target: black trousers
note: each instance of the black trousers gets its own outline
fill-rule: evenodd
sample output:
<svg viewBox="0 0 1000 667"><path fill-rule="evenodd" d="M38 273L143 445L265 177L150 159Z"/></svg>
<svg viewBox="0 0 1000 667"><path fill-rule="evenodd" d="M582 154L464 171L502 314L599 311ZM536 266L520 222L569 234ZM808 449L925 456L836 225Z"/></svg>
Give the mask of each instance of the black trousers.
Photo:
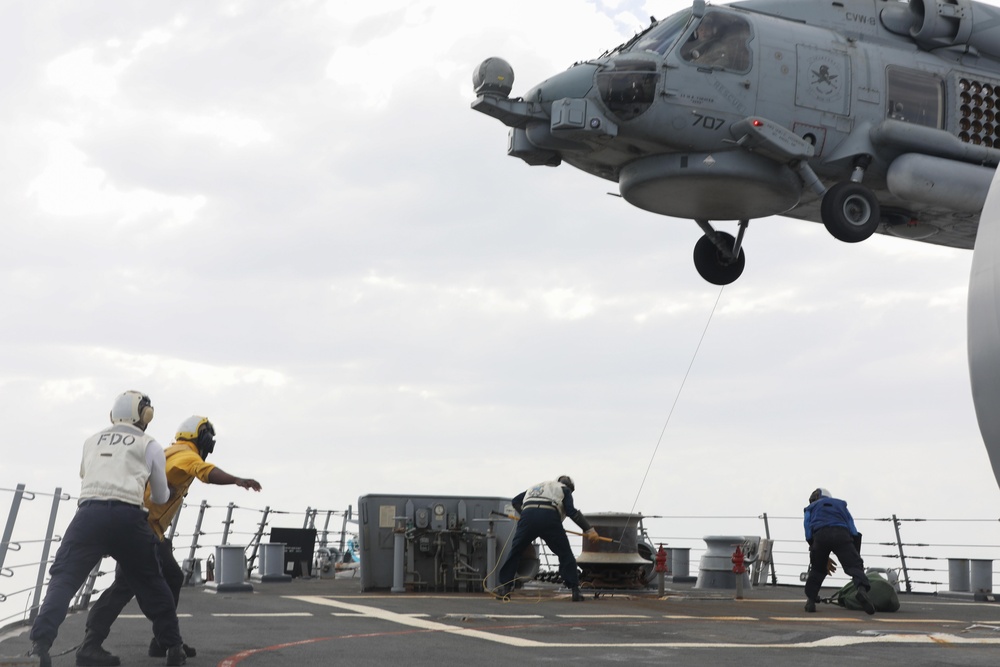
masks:
<svg viewBox="0 0 1000 667"><path fill-rule="evenodd" d="M176 612L175 602L162 572L158 550L159 541L148 525L146 512L139 507L115 501L84 500L81 504L65 533L50 571L51 577L44 600L30 632L30 639L51 646L66 615L70 602L93 568L107 555L116 560L126 581L136 596L140 609L152 621L154 635L162 646L171 647L182 643Z"/></svg>
<svg viewBox="0 0 1000 667"><path fill-rule="evenodd" d="M562 525L562 516L558 510L541 508L531 509L524 509L520 517L511 544L509 554L499 573L499 583L503 585L514 581L523 551L537 538L541 538L550 550L558 557L560 574L565 585L570 588L579 587L579 574L576 561L566 533Z"/></svg>
<svg viewBox="0 0 1000 667"><path fill-rule="evenodd" d="M835 554L844 573L850 576L857 587L870 589L870 581L865 573L863 560L855 545L854 538L846 527L835 526L822 528L813 533L813 541L810 547L810 572L805 585L805 594L808 599L818 599L818 594L822 584L827 575L827 564L831 553Z"/></svg>
<svg viewBox="0 0 1000 667"><path fill-rule="evenodd" d="M122 568L119 564L116 568L114 581L103 593L89 611L86 624L87 634L101 643L107 638L115 621L135 595ZM180 591L183 585L184 573L174 557L171 541L165 538L156 545L164 577L172 595L175 609L178 603Z"/></svg>

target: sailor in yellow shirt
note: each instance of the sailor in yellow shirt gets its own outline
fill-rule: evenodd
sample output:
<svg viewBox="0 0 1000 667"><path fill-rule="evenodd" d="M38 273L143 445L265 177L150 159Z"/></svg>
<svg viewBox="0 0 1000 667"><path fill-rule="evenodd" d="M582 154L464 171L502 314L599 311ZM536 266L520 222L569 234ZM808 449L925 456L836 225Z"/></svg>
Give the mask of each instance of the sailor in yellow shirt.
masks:
<svg viewBox="0 0 1000 667"><path fill-rule="evenodd" d="M157 548L164 576L173 595L176 606L185 575L174 557L171 541L165 537L166 532L181 506L191 484L196 478L205 483L220 485L237 485L245 489L261 491L261 485L254 479L235 477L205 460L215 447L215 433L213 425L206 417L196 415L185 420L179 427L173 444L164 451L166 459L166 478L171 491L170 499L161 504L151 502L147 487L145 503L148 510L148 522L159 540ZM113 623L133 596L133 592L116 568L115 580L97 601L88 614L85 638L76 655L76 664L81 667L114 667L120 664L120 659L103 648L102 644L109 634ZM154 657L165 655L165 649L153 638L149 648L149 656ZM187 657L192 657L197 653L193 647L183 645Z"/></svg>

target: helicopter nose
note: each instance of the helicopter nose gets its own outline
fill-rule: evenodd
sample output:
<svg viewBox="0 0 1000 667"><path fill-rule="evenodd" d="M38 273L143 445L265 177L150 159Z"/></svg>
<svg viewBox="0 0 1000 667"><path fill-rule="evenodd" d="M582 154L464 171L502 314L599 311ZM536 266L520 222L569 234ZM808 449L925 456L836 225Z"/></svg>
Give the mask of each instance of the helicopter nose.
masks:
<svg viewBox="0 0 1000 667"><path fill-rule="evenodd" d="M553 101L565 98L581 99L587 97L594 87L595 75L598 69L597 65L585 63L574 65L569 69L546 80L528 91L524 97L525 101L540 103Z"/></svg>

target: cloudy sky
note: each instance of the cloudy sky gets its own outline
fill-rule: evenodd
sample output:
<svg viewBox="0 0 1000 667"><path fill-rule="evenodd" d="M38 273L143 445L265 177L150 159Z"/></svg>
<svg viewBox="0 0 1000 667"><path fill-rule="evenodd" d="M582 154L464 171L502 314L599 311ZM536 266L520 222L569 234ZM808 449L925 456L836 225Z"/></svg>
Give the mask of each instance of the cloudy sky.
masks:
<svg viewBox="0 0 1000 667"><path fill-rule="evenodd" d="M472 70L486 57L502 56L515 68L514 96L579 60L597 55L688 2L393 0L371 3L258 0L223 2L50 1L0 4L0 272L0 400L6 441L0 486L78 491L78 452L85 437L105 426L113 396L130 387L150 393L157 411L149 431L166 445L185 416L208 414L220 434L214 463L265 485L261 496L238 500L287 509L344 508L366 493L511 496L531 483L566 473L575 476L582 509L660 514L799 514L812 487L827 486L863 516L996 517L1000 497L974 417L966 357L966 296L972 253L882 237L852 246L835 241L820 225L780 218L753 221L745 242L747 268L739 282L722 289L703 282L691 265L697 225L643 212L608 194L615 186L570 168L531 167L506 155L507 128L472 109ZM202 487L197 497L232 499L235 490Z"/></svg>

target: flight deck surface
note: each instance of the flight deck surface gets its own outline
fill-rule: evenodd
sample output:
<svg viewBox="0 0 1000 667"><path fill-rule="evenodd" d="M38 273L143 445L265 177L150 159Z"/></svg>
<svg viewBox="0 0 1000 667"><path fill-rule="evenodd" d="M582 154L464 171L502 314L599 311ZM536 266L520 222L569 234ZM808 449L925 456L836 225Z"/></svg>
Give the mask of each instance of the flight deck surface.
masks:
<svg viewBox="0 0 1000 667"><path fill-rule="evenodd" d="M336 579L298 579L285 583L253 583L254 592L212 593L200 586L183 589L179 610L182 635L199 653L186 664L219 667L278 665L492 665L564 663L589 664L766 665L773 667L826 663L847 664L994 666L1000 654L1000 603L917 594L900 596L901 610L872 616L823 603L816 614L805 613L802 588L765 586L745 591L743 599L735 599L735 591L694 589L691 584L670 584L661 599L655 589L647 592L589 595L583 603L571 603L567 592L549 584L528 585L503 602L484 594L362 592L359 579L341 573ZM146 656L152 627L132 602L104 646L119 656L123 665L161 665L165 659ZM83 638L85 613L68 615L52 651L54 667L76 664L72 648ZM23 656L30 646L26 629L9 632L0 639L0 656Z"/></svg>

